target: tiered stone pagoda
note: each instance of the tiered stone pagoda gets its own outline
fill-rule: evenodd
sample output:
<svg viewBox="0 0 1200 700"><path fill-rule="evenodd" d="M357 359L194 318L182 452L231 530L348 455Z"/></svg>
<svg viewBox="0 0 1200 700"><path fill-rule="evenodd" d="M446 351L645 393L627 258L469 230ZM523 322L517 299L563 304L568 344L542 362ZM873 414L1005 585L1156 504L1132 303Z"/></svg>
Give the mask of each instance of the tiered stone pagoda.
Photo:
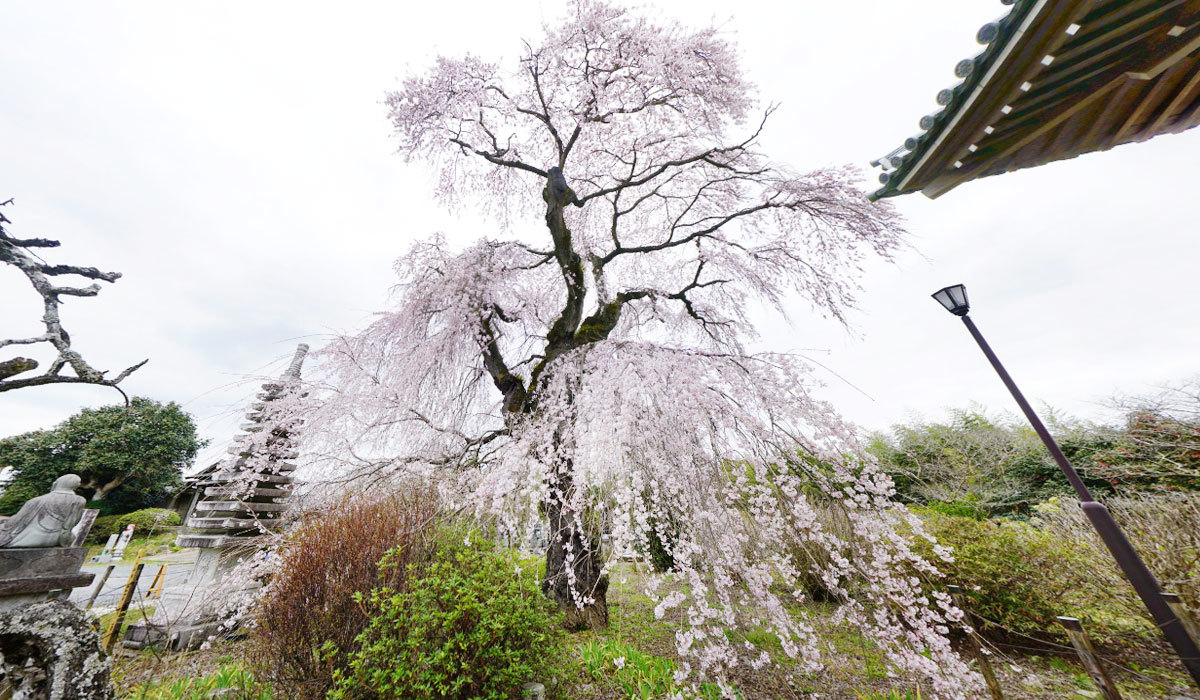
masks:
<svg viewBox="0 0 1200 700"><path fill-rule="evenodd" d="M215 581L253 547L255 538L264 533L278 529L292 489L295 465L289 462L295 455L291 435L276 425L265 438L260 434L272 420L272 404L285 392L299 383L302 364L310 347L300 343L288 368L279 380L265 383L241 428L246 432L238 436L229 450L231 456L215 466L199 484L200 494L186 521L189 531L177 537L176 546L200 548L189 583L204 585Z"/></svg>

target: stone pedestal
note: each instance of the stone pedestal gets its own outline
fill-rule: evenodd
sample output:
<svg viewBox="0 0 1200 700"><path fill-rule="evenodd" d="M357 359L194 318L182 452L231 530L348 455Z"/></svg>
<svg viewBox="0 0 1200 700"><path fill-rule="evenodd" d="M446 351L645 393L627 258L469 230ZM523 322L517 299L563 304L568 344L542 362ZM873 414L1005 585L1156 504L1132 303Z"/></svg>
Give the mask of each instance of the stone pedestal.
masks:
<svg viewBox="0 0 1200 700"><path fill-rule="evenodd" d="M89 585L95 577L93 573L81 573L80 568L85 558L87 549L83 547L51 547L47 548L0 548L0 611L12 609L22 605L47 599L53 591Z"/></svg>

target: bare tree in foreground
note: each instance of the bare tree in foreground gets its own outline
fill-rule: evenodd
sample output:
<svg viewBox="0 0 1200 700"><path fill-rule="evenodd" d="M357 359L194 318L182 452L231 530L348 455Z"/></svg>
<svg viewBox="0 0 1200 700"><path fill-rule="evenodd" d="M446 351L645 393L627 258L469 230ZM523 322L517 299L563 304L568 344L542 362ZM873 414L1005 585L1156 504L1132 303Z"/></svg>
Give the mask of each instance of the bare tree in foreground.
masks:
<svg viewBox="0 0 1200 700"><path fill-rule="evenodd" d="M838 320L852 304L863 259L889 256L904 233L892 208L868 202L850 169L829 168L801 174L771 162L757 145L771 108L752 118L752 87L742 75L733 48L715 30L656 23L599 2L582 0L510 69L475 58L439 58L430 73L409 79L387 99L402 156L430 165L439 176L438 196L449 206L481 205L489 231L508 231L510 240L486 239L456 253L440 237L418 245L398 261L398 304L358 334L338 338L317 355L319 379L305 423L306 453L343 473L416 475L510 532L522 532L538 519L548 530L545 589L576 629L606 623L606 574L616 551L643 548L655 532L677 567L665 588L653 590L658 614L677 621L677 650L706 675L721 677L733 666L770 664L767 651L733 644L721 630L737 625L768 625L804 670L820 669L820 646L802 610L805 576L814 575L842 604L839 614L874 640L901 667L928 679L948 697L961 697L976 681L943 636L956 613L946 600L925 599L910 571L933 571L909 546L920 522L891 507L891 482L863 457L852 428L813 395L809 366L795 354L751 352L757 335L749 314L759 304L779 311L799 300ZM856 540L852 547L821 524L815 503L846 509ZM809 572L797 551L827 551L820 571Z"/></svg>
<svg viewBox="0 0 1200 700"><path fill-rule="evenodd" d="M0 339L0 348L8 346L50 344L58 354L42 374L18 377L39 368L39 362L33 358L17 357L0 361L0 392L41 385L67 383L93 384L118 388L119 383L148 361L143 361L127 368L114 377L107 377L106 372L93 368L71 345L70 336L61 324L59 309L64 296L84 297L97 295L101 289L97 282L85 287L59 285L55 278L65 275L76 275L92 280L115 282L122 274L115 272L103 272L94 267L46 263L33 249L59 247L60 241L42 238L18 239L8 234L3 225L12 223L0 212L0 262L16 267L24 274L43 301L43 321L45 332L41 335L24 338ZM73 374L62 374L68 367ZM12 203L10 198L0 206Z"/></svg>

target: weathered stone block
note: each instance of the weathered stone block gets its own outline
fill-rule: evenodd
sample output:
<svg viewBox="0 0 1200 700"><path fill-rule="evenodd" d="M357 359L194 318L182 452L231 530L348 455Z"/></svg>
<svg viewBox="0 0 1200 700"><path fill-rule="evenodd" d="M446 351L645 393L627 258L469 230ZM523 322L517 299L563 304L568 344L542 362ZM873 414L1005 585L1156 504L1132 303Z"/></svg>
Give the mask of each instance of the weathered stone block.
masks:
<svg viewBox="0 0 1200 700"><path fill-rule="evenodd" d="M85 547L50 547L46 548L0 548L0 580L58 576L77 574L85 559L87 550Z"/></svg>
<svg viewBox="0 0 1200 700"><path fill-rule="evenodd" d="M48 700L111 700L115 696L109 683L110 662L100 651L98 633L85 613L68 602L56 600L31 604L0 615L0 677L10 686L6 690L14 698L44 698Z"/></svg>

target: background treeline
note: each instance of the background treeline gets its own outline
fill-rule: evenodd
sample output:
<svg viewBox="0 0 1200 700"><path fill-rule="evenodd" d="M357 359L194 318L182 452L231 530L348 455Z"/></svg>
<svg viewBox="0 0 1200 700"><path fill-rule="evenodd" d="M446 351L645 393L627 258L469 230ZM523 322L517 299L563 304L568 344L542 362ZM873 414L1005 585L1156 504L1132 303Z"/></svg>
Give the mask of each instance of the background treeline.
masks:
<svg viewBox="0 0 1200 700"><path fill-rule="evenodd" d="M1024 518L1033 514L1037 505L1054 497L1074 494L1038 437L1023 419L1012 415L992 416L977 409L952 411L948 420L894 426L890 432L873 434L868 448L895 481L899 500L911 505L924 506L952 514L978 517L1001 516ZM1097 497L1157 494L1200 490L1200 378L1153 396L1115 401L1113 406L1123 414L1123 420L1115 426L1086 422L1051 413L1046 420L1063 450Z"/></svg>

